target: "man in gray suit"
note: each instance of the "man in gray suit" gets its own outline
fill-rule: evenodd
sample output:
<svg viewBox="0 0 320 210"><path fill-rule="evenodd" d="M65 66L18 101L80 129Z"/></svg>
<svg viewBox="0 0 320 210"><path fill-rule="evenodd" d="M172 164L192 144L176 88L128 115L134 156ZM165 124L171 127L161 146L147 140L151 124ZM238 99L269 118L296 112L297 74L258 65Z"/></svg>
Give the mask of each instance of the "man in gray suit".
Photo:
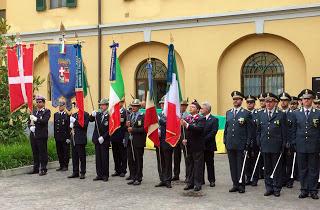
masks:
<svg viewBox="0 0 320 210"><path fill-rule="evenodd" d="M318 194L317 185L319 174L319 163L320 141L320 111L312 108L313 99L315 98L315 94L312 90L306 89L300 92L302 100L303 107L293 113L293 130L291 140L292 138L292 145L296 148L297 154L297 158L299 173L299 178L301 186L301 192L298 198L305 198L310 195L312 199L319 199Z"/></svg>

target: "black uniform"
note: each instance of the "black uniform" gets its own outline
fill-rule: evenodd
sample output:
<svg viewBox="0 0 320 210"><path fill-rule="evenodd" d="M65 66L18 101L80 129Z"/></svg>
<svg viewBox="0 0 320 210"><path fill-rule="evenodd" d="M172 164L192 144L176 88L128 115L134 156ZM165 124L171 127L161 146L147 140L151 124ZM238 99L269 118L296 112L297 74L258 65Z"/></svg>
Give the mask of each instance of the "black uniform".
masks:
<svg viewBox="0 0 320 210"><path fill-rule="evenodd" d="M313 108L309 109L302 108L293 112L293 122L292 143L296 147L297 155L297 159L299 171L299 178L301 186L301 193L307 195L309 194L314 195L318 195L317 185L319 174L319 163L320 141L320 111Z"/></svg>
<svg viewBox="0 0 320 210"><path fill-rule="evenodd" d="M257 129L257 144L261 147L261 151L263 155L264 160L265 182L266 191L269 193L280 193L282 186L281 180L282 176L281 175L282 161L280 161L275 171L273 179L270 177L272 174L280 155L283 151L287 140L287 127L286 114L281 111L275 109L271 111L271 117L270 114L270 110L263 111L260 115L259 125Z"/></svg>
<svg viewBox="0 0 320 210"><path fill-rule="evenodd" d="M206 122L205 125L203 133L205 143L203 171L205 171L205 164L207 167L208 181L211 183L215 183L216 180L215 177L214 154L215 151L217 151L216 140L215 138L219 128L219 122L217 118L210 114L210 115L205 117Z"/></svg>
<svg viewBox="0 0 320 210"><path fill-rule="evenodd" d="M67 143L67 139L71 140L70 139L70 131L71 133L70 126L70 116L65 112L56 112L54 115L54 136L56 143L56 148L60 166L60 168L68 168L69 161L70 157L70 143Z"/></svg>
<svg viewBox="0 0 320 210"><path fill-rule="evenodd" d="M40 109L42 110L35 110L31 113L36 117L38 121L34 122L35 129L35 133L31 132L30 133L30 140L32 149L34 165L33 168L33 172L38 173L39 169L43 172L47 172L48 154L47 150L48 132L48 122L51 116L51 111L45 108ZM29 128L32 126L30 119L28 122Z"/></svg>
<svg viewBox="0 0 320 210"><path fill-rule="evenodd" d="M239 190L240 192L244 191L245 187L245 176L243 175L241 184L239 183L241 175L241 172L245 155L244 154L244 150L247 150L249 147L251 142L252 128L252 116L250 112L240 107L237 112L237 109L232 109L226 112L226 121L224 133L224 144L226 145L228 156L233 187L232 192L235 190Z"/></svg>
<svg viewBox="0 0 320 210"><path fill-rule="evenodd" d="M84 175L86 172L86 152L85 148L87 143L87 130L89 122L89 115L86 111L84 114L84 125L85 126L81 127L78 121L78 113L71 115L77 120L74 122L74 126L71 133L72 133L71 137L72 141L72 153L73 173L75 175L79 175L79 160L80 162L80 174Z"/></svg>
<svg viewBox="0 0 320 210"><path fill-rule="evenodd" d="M203 133L206 121L206 119L198 114L194 116L190 115L186 118L186 122L189 124L186 128L187 149L188 155L187 154L188 165L187 165L189 173L187 179L187 187L194 187L200 189L203 182L203 172L204 156L205 142L204 137L204 133Z"/></svg>
<svg viewBox="0 0 320 210"><path fill-rule="evenodd" d="M166 135L166 117L163 113L159 113L159 119L160 139L160 151L158 147L156 147L157 160L158 166L158 170L159 176L161 183L165 185L170 186L171 181L172 177L172 160L173 148L165 141ZM160 152L160 157L159 155Z"/></svg>
<svg viewBox="0 0 320 210"><path fill-rule="evenodd" d="M103 112L97 112L95 117L91 116L90 115L89 119L91 122L95 122L95 127L92 138L92 142L94 143L95 147L95 156L96 170L97 178L101 178L105 179L109 177L109 148L110 144L109 127L109 115L107 112L101 113ZM101 145L98 140L100 136L104 139L103 143Z"/></svg>
<svg viewBox="0 0 320 210"><path fill-rule="evenodd" d="M143 162L144 148L146 144L146 133L144 127L144 114L140 112L132 112L129 117L132 129L131 136L129 133L129 140L127 148L128 154L128 164L130 172L130 177L131 177L133 181L137 181L140 182L142 181L143 173Z"/></svg>
<svg viewBox="0 0 320 210"><path fill-rule="evenodd" d="M113 135L110 138L112 144L112 148L113 156L115 167L115 174L118 175L123 174L125 175L127 171L126 172L127 166L127 155L126 142L125 135L127 127L126 126L127 116L128 114L126 109L121 107L120 111L121 119L121 127L117 129Z"/></svg>

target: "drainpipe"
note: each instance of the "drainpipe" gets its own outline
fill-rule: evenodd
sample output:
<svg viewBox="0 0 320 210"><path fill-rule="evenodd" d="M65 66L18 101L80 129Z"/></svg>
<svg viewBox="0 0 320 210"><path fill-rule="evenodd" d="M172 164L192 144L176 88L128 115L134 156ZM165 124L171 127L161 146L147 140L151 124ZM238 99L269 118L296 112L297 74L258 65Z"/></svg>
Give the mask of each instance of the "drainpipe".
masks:
<svg viewBox="0 0 320 210"><path fill-rule="evenodd" d="M102 32L100 27L102 20L102 0L98 0L98 100L102 99L101 98L102 92L101 82L102 68L102 36L101 32Z"/></svg>

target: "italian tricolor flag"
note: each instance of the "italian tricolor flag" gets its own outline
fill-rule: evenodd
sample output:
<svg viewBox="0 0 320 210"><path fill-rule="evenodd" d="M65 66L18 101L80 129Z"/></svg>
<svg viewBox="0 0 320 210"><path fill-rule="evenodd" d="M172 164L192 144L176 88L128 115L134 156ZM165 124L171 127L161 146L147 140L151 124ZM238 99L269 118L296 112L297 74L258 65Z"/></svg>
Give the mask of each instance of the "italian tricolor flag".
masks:
<svg viewBox="0 0 320 210"><path fill-rule="evenodd" d="M175 56L173 43L169 45L168 62L168 73L167 77L168 89L166 96L164 111L166 115L167 119L166 130L166 142L170 144L173 148L177 144L180 138L181 132L180 120L181 118L180 107L180 103L182 99L181 91L179 81L178 73Z"/></svg>
<svg viewBox="0 0 320 210"><path fill-rule="evenodd" d="M124 89L124 84L122 75L119 61L116 54L116 49L119 45L116 43L112 43L114 44L110 46L112 48L112 52L110 70L110 90L109 107L109 111L110 115L109 120L109 134L110 136L119 128L121 123L120 106L120 102L124 97L125 96Z"/></svg>

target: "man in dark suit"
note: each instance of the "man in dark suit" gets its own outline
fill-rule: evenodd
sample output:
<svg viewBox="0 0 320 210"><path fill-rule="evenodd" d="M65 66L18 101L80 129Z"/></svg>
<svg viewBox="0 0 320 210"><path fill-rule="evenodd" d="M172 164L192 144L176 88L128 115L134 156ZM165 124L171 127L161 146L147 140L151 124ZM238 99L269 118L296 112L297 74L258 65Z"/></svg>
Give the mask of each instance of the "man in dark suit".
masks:
<svg viewBox="0 0 320 210"><path fill-rule="evenodd" d="M131 104L132 108L132 112L129 117L127 123L127 130L129 134L129 140L127 149L128 151L128 163L131 169L130 171L132 180L127 184L132 185L140 185L142 181L143 173L143 162L144 148L146 144L146 133L144 127L144 115L142 112L138 112L141 106L139 99L134 99Z"/></svg>
<svg viewBox="0 0 320 210"><path fill-rule="evenodd" d="M83 127L79 124L78 119L78 111L70 116L70 128L73 130L71 131L72 157L73 171L72 175L68 176L68 178L75 178L79 177L79 160L80 162L80 179L85 179L86 167L86 149L85 149L87 142L87 130L89 122L89 114L86 112L84 112L84 125ZM75 104L75 108L76 110L76 106Z"/></svg>
<svg viewBox="0 0 320 210"><path fill-rule="evenodd" d="M51 116L51 111L45 108L45 98L42 96L36 96L36 109L32 113L28 121L28 126L30 130L30 140L32 149L33 157L34 164L33 169L29 174L35 174L39 173L39 177L47 174L48 152L47 153L48 130L48 122Z"/></svg>
<svg viewBox="0 0 320 210"><path fill-rule="evenodd" d="M215 176L214 155L215 151L217 151L216 140L215 138L219 128L219 122L217 118L210 114L211 112L211 105L207 102L203 102L200 111L203 117L205 117L206 121L203 133L205 143L204 158L203 173L205 170L205 165L207 166L207 170L208 180L210 184L210 187L215 187L215 183L216 179Z"/></svg>
<svg viewBox="0 0 320 210"><path fill-rule="evenodd" d="M248 151L251 142L252 128L252 116L249 111L246 110L241 107L244 98L243 94L238 91L233 91L231 94L233 101L234 108L231 109L226 112L226 121L224 133L224 143L227 149L228 156L233 187L228 192L234 192L245 193L245 177L243 174L241 181L240 181L242 169L244 163L245 151Z"/></svg>
<svg viewBox="0 0 320 210"><path fill-rule="evenodd" d="M93 111L90 117L89 118L90 122L95 122L95 128L93 133L92 140L95 146L95 154L96 172L97 176L93 179L93 181L97 181L102 180L105 182L109 181L108 180L109 174L109 148L110 144L109 127L109 115L108 111L109 101L108 99L101 99L100 103L99 103L101 112L100 110L99 112Z"/></svg>
<svg viewBox="0 0 320 210"><path fill-rule="evenodd" d="M166 141L166 117L164 113L163 112L164 106L164 102L165 98L163 96L162 98L159 102L162 112L158 114L159 124L159 128L160 148L156 146L157 163L160 182L159 184L155 185L155 187L162 187L164 186L168 188L172 188L171 182L172 178L172 160L173 148Z"/></svg>
<svg viewBox="0 0 320 210"><path fill-rule="evenodd" d="M189 105L190 114L185 120L181 118L181 125L185 128L186 134L186 139L183 140L182 143L187 146L187 150L188 154L187 156L188 162L188 169L189 173L187 179L187 185L184 190L194 189L194 191L200 191L203 180L203 172L204 156L205 142L204 137L204 133L203 133L206 120L205 118L199 115L199 110L200 112L201 107L196 100Z"/></svg>
<svg viewBox="0 0 320 210"><path fill-rule="evenodd" d="M112 144L112 148L113 156L115 167L115 173L110 176L117 176L124 177L126 173L127 165L127 152L126 147L125 134L127 129L126 126L127 115L127 110L123 107L124 103L124 99L123 98L120 102L120 108L121 106L120 113L121 117L120 115L121 126L111 135L110 139Z"/></svg>
<svg viewBox="0 0 320 210"><path fill-rule="evenodd" d="M300 93L302 99L303 107L293 113L293 130L291 138L291 144L296 148L297 154L297 159L299 171L299 178L301 186L301 192L298 198L305 198L310 195L313 199L319 199L318 194L317 184L319 175L319 163L320 141L320 111L313 108L312 107L313 98L315 97L315 93L312 90L306 89Z"/></svg>
<svg viewBox="0 0 320 210"><path fill-rule="evenodd" d="M266 93L266 110L260 113L259 124L257 130L257 144L261 147L261 151L263 155L264 163L264 167L265 175L264 173L266 191L264 195L269 196L273 194L274 196L279 197L282 186L282 178L281 174L282 170L282 162L280 159L282 155L285 145L287 141L287 126L286 115L281 111L277 109L276 104L278 100L277 96L271 93ZM274 175L273 173L274 169L275 171Z"/></svg>
<svg viewBox="0 0 320 210"><path fill-rule="evenodd" d="M59 111L54 114L54 136L56 143L56 148L60 166L56 171L67 171L68 169L69 160L70 156L70 131L71 131L69 126L70 124L70 117L66 111L65 106L65 102L60 100L59 105Z"/></svg>

